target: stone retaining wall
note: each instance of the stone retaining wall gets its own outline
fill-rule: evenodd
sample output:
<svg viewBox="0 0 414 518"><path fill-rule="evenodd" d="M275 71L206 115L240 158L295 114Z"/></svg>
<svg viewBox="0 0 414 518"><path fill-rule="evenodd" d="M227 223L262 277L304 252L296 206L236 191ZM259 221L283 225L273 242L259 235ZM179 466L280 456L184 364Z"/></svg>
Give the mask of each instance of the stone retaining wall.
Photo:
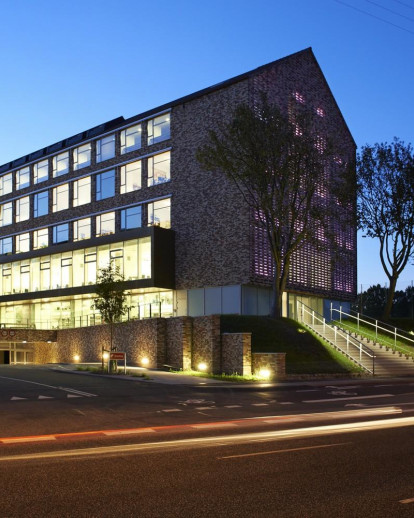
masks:
<svg viewBox="0 0 414 518"><path fill-rule="evenodd" d="M250 375L252 371L252 367L251 363L252 359L251 348L251 333L224 333L221 335L222 339L222 373L229 374Z"/></svg>
<svg viewBox="0 0 414 518"><path fill-rule="evenodd" d="M278 380L285 379L286 375L286 368L285 364L286 358L286 353L252 353L252 366L253 374L258 374L260 370L264 369L269 370L271 375L271 379L276 379Z"/></svg>

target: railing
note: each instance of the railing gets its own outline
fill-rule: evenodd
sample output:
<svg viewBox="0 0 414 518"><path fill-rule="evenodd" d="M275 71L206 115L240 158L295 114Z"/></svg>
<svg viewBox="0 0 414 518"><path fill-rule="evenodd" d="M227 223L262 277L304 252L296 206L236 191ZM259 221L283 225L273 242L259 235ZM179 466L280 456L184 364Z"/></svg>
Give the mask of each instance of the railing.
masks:
<svg viewBox="0 0 414 518"><path fill-rule="evenodd" d="M327 322L325 318L317 312L300 301L297 301L297 317L300 322L317 332L315 325L323 325L323 332L319 334L332 345L339 350L362 368L375 376L375 355L373 351L364 344L354 337L347 331ZM333 331L333 338L327 336L327 330ZM369 366L363 364L363 358L367 359Z"/></svg>
<svg viewBox="0 0 414 518"><path fill-rule="evenodd" d="M333 307L331 302L331 320L335 320L339 319L340 325L344 325L356 334L367 337L367 339L389 348L396 352L400 352L408 357L414 358L414 339L407 337L408 333L400 329L374 319L368 320L369 317L363 316L358 313L354 314L343 311L341 305L338 309ZM406 345L413 347L413 351L397 342L403 340L408 343ZM366 329L361 330L362 324L369 328L368 332ZM336 313L338 315L337 319L333 317ZM350 321L343 324L343 320Z"/></svg>
<svg viewBox="0 0 414 518"><path fill-rule="evenodd" d="M76 315L52 319L39 320L33 321L29 319L11 320L0 322L0 329L48 329L46 330L86 327L105 324L98 312L84 315ZM133 308L128 308L127 313L121 317L120 321L125 322L150 318L169 317L173 316L170 304L164 305L160 302L153 303L139 305Z"/></svg>

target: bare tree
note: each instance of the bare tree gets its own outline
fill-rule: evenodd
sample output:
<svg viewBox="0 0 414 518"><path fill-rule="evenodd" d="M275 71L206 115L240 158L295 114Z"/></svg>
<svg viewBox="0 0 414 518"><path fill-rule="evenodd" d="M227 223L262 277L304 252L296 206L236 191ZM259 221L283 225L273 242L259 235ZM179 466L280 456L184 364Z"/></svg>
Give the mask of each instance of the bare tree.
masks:
<svg viewBox="0 0 414 518"><path fill-rule="evenodd" d="M377 143L372 146L367 145L363 147L358 155L357 165L358 185L358 207L359 227L364 230L367 236L373 238L378 238L380 243L380 261L389 280L389 290L382 318L388 321L391 311L398 278L414 254L414 158L412 146L394 138L393 143Z"/></svg>
<svg viewBox="0 0 414 518"><path fill-rule="evenodd" d="M344 183L345 163L333 154L331 144L315 130L313 117L304 112L285 117L276 105L270 105L263 94L261 101L254 109L245 104L237 106L231 121L215 131L210 131L208 142L197 151L197 159L204 169L224 173L236 184L248 206L253 210L255 224L265 231L274 263L273 296L271 316L278 319L282 311L282 295L286 288L292 258L304 245L311 243L315 250L324 246L321 233L327 238L332 232L332 219L336 209L349 202L349 196L355 189L344 189L344 195L332 203L331 193Z"/></svg>

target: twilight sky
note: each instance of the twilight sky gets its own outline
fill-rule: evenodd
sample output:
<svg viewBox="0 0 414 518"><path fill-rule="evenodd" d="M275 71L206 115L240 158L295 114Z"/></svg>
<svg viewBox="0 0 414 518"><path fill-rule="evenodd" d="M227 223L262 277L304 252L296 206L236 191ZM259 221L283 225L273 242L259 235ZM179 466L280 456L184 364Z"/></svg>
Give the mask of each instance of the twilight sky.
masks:
<svg viewBox="0 0 414 518"><path fill-rule="evenodd" d="M159 0L155 2L136 0L1 0L0 62L1 66L0 97L0 165L121 115L126 118L311 46L358 146L391 140L395 136L413 144L414 97L414 0L211 0L204 2L185 0ZM378 258L378 245L374 240L360 238L359 243L358 279L359 289L377 283L386 284L386 278ZM398 287L404 288L414 280L414 266L408 266L402 275Z"/></svg>

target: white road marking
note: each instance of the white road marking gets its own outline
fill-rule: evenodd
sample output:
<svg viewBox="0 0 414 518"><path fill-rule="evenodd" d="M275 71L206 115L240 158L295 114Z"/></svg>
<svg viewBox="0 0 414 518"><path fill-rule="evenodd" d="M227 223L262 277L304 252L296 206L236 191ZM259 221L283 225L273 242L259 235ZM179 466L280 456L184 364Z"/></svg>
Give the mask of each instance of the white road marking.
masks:
<svg viewBox="0 0 414 518"><path fill-rule="evenodd" d="M278 404L283 405L290 405L295 403L291 402L288 402L289 401L285 402L281 402Z"/></svg>
<svg viewBox="0 0 414 518"><path fill-rule="evenodd" d="M269 406L269 404L267 403L256 403L252 404L252 406Z"/></svg>
<svg viewBox="0 0 414 518"><path fill-rule="evenodd" d="M165 409L161 411L165 412L182 412L182 410L180 409Z"/></svg>
<svg viewBox="0 0 414 518"><path fill-rule="evenodd" d="M307 389L305 390L296 390L297 393L306 392L312 392L321 390L319 389Z"/></svg>
<svg viewBox="0 0 414 518"><path fill-rule="evenodd" d="M14 396L10 399L13 401L14 400L27 400L27 398L20 397Z"/></svg>
<svg viewBox="0 0 414 518"><path fill-rule="evenodd" d="M217 408L214 406L209 406L211 407L196 407L196 410L209 410Z"/></svg>
<svg viewBox="0 0 414 518"><path fill-rule="evenodd" d="M50 399L54 399L54 397L45 396L41 395L39 395L38 398L40 400Z"/></svg>
<svg viewBox="0 0 414 518"><path fill-rule="evenodd" d="M408 498L410 499L400 500L399 503L405 504L414 503L414 498Z"/></svg>
<svg viewBox="0 0 414 518"><path fill-rule="evenodd" d="M218 460L237 458L265 455L283 453L292 452L315 449L326 448L351 444L351 442L347 442L345 443L341 443L322 445L311 446L305 447L286 449L282 450L278 450L263 452L259 452L244 454L228 456L221 457L217 457Z"/></svg>
<svg viewBox="0 0 414 518"><path fill-rule="evenodd" d="M228 409L235 408L240 408L243 406L241 405L227 405L223 408L230 408Z"/></svg>
<svg viewBox="0 0 414 518"><path fill-rule="evenodd" d="M395 395L393 394L381 394L379 395L357 396L352 397L334 398L325 399L313 400L307 400L302 402L307 403L319 403L323 402L340 401L354 400L367 399L372 399L390 397L395 397Z"/></svg>
<svg viewBox="0 0 414 518"><path fill-rule="evenodd" d="M67 394L67 398L78 398L82 397L81 395L69 394Z"/></svg>
<svg viewBox="0 0 414 518"><path fill-rule="evenodd" d="M72 393L82 395L80 396L93 397L97 397L97 395L95 394L90 393L74 389L65 387L56 387L57 389Z"/></svg>

